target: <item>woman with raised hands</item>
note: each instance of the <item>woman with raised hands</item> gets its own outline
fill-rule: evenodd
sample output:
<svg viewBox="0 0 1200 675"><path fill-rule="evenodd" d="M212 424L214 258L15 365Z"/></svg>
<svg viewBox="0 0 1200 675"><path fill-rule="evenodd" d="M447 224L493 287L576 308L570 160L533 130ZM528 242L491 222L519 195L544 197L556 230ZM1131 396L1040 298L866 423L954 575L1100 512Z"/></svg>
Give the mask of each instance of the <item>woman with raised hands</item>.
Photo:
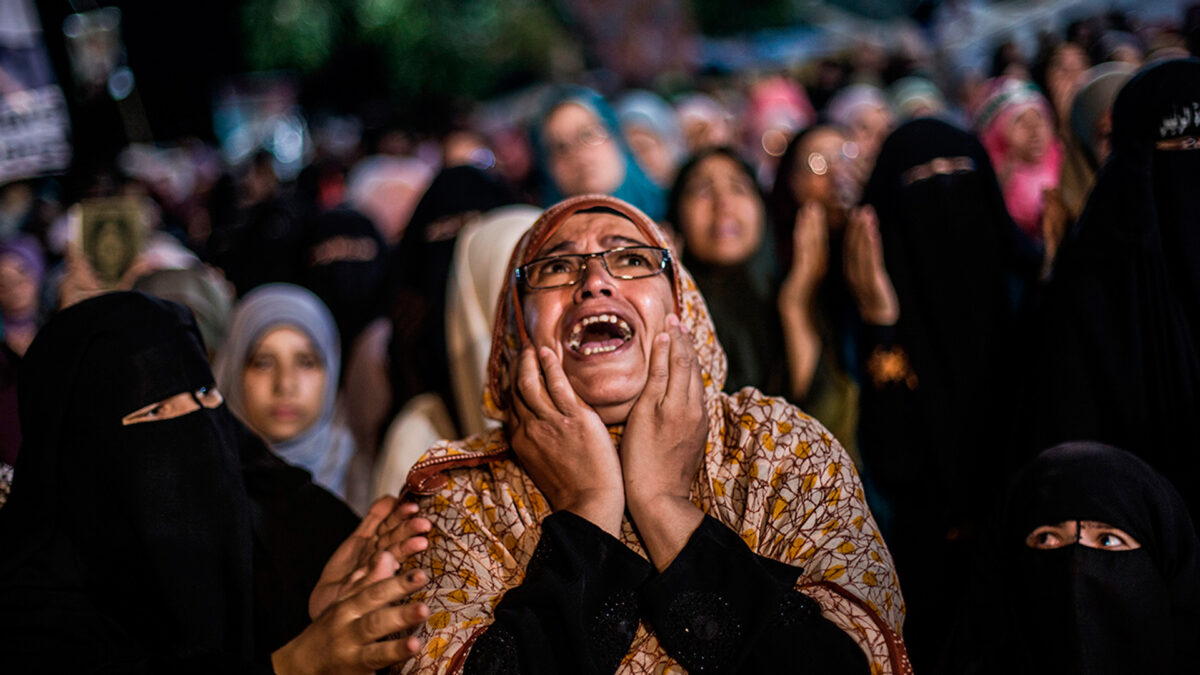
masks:
<svg viewBox="0 0 1200 675"><path fill-rule="evenodd" d="M888 553L866 505L852 462L838 443L819 423L784 401L748 388L733 396L721 393L726 363L703 300L689 274L671 255L664 233L644 214L625 202L599 194L562 201L545 212L514 251L496 320L485 407L504 427L432 447L410 472L407 489L432 524L428 547L415 561L433 573L430 587L413 597L430 606L429 620L416 632L425 648L403 672L649 673L682 668L695 672L779 671L825 673L909 672L900 632L904 606Z"/></svg>

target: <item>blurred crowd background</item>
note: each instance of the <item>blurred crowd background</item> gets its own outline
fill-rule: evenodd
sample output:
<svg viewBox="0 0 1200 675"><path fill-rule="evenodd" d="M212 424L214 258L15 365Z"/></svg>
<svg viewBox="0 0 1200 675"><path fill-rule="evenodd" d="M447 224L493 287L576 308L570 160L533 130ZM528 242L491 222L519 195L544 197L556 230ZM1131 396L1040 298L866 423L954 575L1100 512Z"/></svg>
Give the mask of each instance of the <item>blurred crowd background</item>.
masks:
<svg viewBox="0 0 1200 675"><path fill-rule="evenodd" d="M936 117L981 142L986 158L962 140L962 166L931 164L904 181L993 167L1017 235L1004 260L967 260L974 271L994 263L1006 319L974 310L973 336L1008 335L1031 289L1051 275L1058 245L1080 215L1109 149L1110 111L1121 86L1144 65L1194 55L1200 47L1200 6L1185 1L785 0L218 0L186 6L141 0L106 3L0 1L0 486L12 481L21 438L16 409L17 363L40 327L59 307L105 288L132 288L182 302L197 315L226 402L280 453L360 510L378 493L397 492L411 463L435 439L476 433L486 426L480 407L492 307L513 243L544 207L573 194L607 191L668 225L711 307L731 363L728 389L751 385L794 401L825 424L856 458L912 606L914 660L930 659L949 623L946 575L966 574L958 563L993 486L975 481L977 464L945 471L937 506L903 491L923 464L956 464L922 447L952 448L964 437L906 428L920 412L889 389L917 391L921 347L905 346L904 330L935 336L945 326L897 324L871 257L879 225L858 209L887 138L910 119ZM302 333L302 351L324 370L314 408L296 429L275 428L251 396L265 329L290 322ZM989 405L1016 391L999 383L1005 362L988 343L948 368L987 363L970 377L919 380L953 400ZM84 243L89 203L137 222L111 246ZM993 423L947 407L940 412L997 453L1009 434L980 434ZM746 235L721 229L730 192L749 195ZM945 300L949 313L986 302L976 287L970 300ZM943 282L950 291L960 266L944 265ZM940 126L928 132L935 145L950 137Z"/></svg>

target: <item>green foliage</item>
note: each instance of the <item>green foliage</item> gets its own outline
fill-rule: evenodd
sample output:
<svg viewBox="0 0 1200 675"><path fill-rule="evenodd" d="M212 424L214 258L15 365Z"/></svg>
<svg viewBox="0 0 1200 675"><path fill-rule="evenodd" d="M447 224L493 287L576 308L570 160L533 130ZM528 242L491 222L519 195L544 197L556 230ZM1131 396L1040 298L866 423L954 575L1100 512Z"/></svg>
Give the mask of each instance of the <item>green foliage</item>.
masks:
<svg viewBox="0 0 1200 675"><path fill-rule="evenodd" d="M246 46L248 62L259 70L293 69L308 73L318 68L331 57L335 49L336 29L339 22L338 9L328 0L252 0L242 7L242 23L248 38Z"/></svg>
<svg viewBox="0 0 1200 675"><path fill-rule="evenodd" d="M383 58L389 78L388 87L397 98L445 99L464 98L481 99L497 93L502 82L516 73L544 77L549 73L552 52L568 41L547 0L250 0L243 12L250 64L257 69L292 69L309 74L326 62L339 47L366 47Z"/></svg>

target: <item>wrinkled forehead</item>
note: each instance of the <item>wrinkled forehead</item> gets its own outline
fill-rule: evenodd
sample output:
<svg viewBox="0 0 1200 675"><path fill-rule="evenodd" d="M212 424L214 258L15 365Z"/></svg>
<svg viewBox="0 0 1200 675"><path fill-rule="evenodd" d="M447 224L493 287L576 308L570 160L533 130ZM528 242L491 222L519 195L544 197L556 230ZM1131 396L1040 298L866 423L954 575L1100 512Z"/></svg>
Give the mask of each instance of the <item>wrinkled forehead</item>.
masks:
<svg viewBox="0 0 1200 675"><path fill-rule="evenodd" d="M647 237L632 220L615 212L604 211L577 213L567 217L549 236L539 250L530 252L530 258L567 253L582 253L599 251L622 246L658 245Z"/></svg>

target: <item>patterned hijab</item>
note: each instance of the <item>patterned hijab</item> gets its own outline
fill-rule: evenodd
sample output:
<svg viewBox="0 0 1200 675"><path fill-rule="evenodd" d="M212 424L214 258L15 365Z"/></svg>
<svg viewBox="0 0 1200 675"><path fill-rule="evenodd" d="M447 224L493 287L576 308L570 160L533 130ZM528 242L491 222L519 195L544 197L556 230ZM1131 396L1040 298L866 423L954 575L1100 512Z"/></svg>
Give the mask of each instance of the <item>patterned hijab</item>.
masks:
<svg viewBox="0 0 1200 675"><path fill-rule="evenodd" d="M876 673L911 673L900 634L904 605L888 552L864 500L861 484L844 449L820 424L786 401L746 388L734 395L721 394L727 364L705 304L690 274L672 258L671 271L677 314L689 329L699 357L709 425L706 458L690 493L697 506L739 534L754 553L804 568L796 587L820 603L824 615L854 638L870 658ZM418 632L425 650L406 672L425 673L458 672L474 638L490 624L494 603L520 582L541 534L541 521L552 512L547 501L511 454L506 430L502 428L432 447L410 471L406 492L420 500L423 514L434 523L430 548L412 562L432 572L433 584L414 597L430 605L432 615ZM514 270L534 257L562 223L580 211L604 206L630 219L653 245L667 247L667 238L647 216L625 202L601 194L571 198L548 209L515 247L496 317L485 402L486 415L503 422L511 420L510 391L516 357L525 338ZM642 624L620 669L620 673L657 673L677 664ZM645 555L633 526L625 521L619 539L635 552ZM609 429L617 441L624 427L615 425Z"/></svg>

